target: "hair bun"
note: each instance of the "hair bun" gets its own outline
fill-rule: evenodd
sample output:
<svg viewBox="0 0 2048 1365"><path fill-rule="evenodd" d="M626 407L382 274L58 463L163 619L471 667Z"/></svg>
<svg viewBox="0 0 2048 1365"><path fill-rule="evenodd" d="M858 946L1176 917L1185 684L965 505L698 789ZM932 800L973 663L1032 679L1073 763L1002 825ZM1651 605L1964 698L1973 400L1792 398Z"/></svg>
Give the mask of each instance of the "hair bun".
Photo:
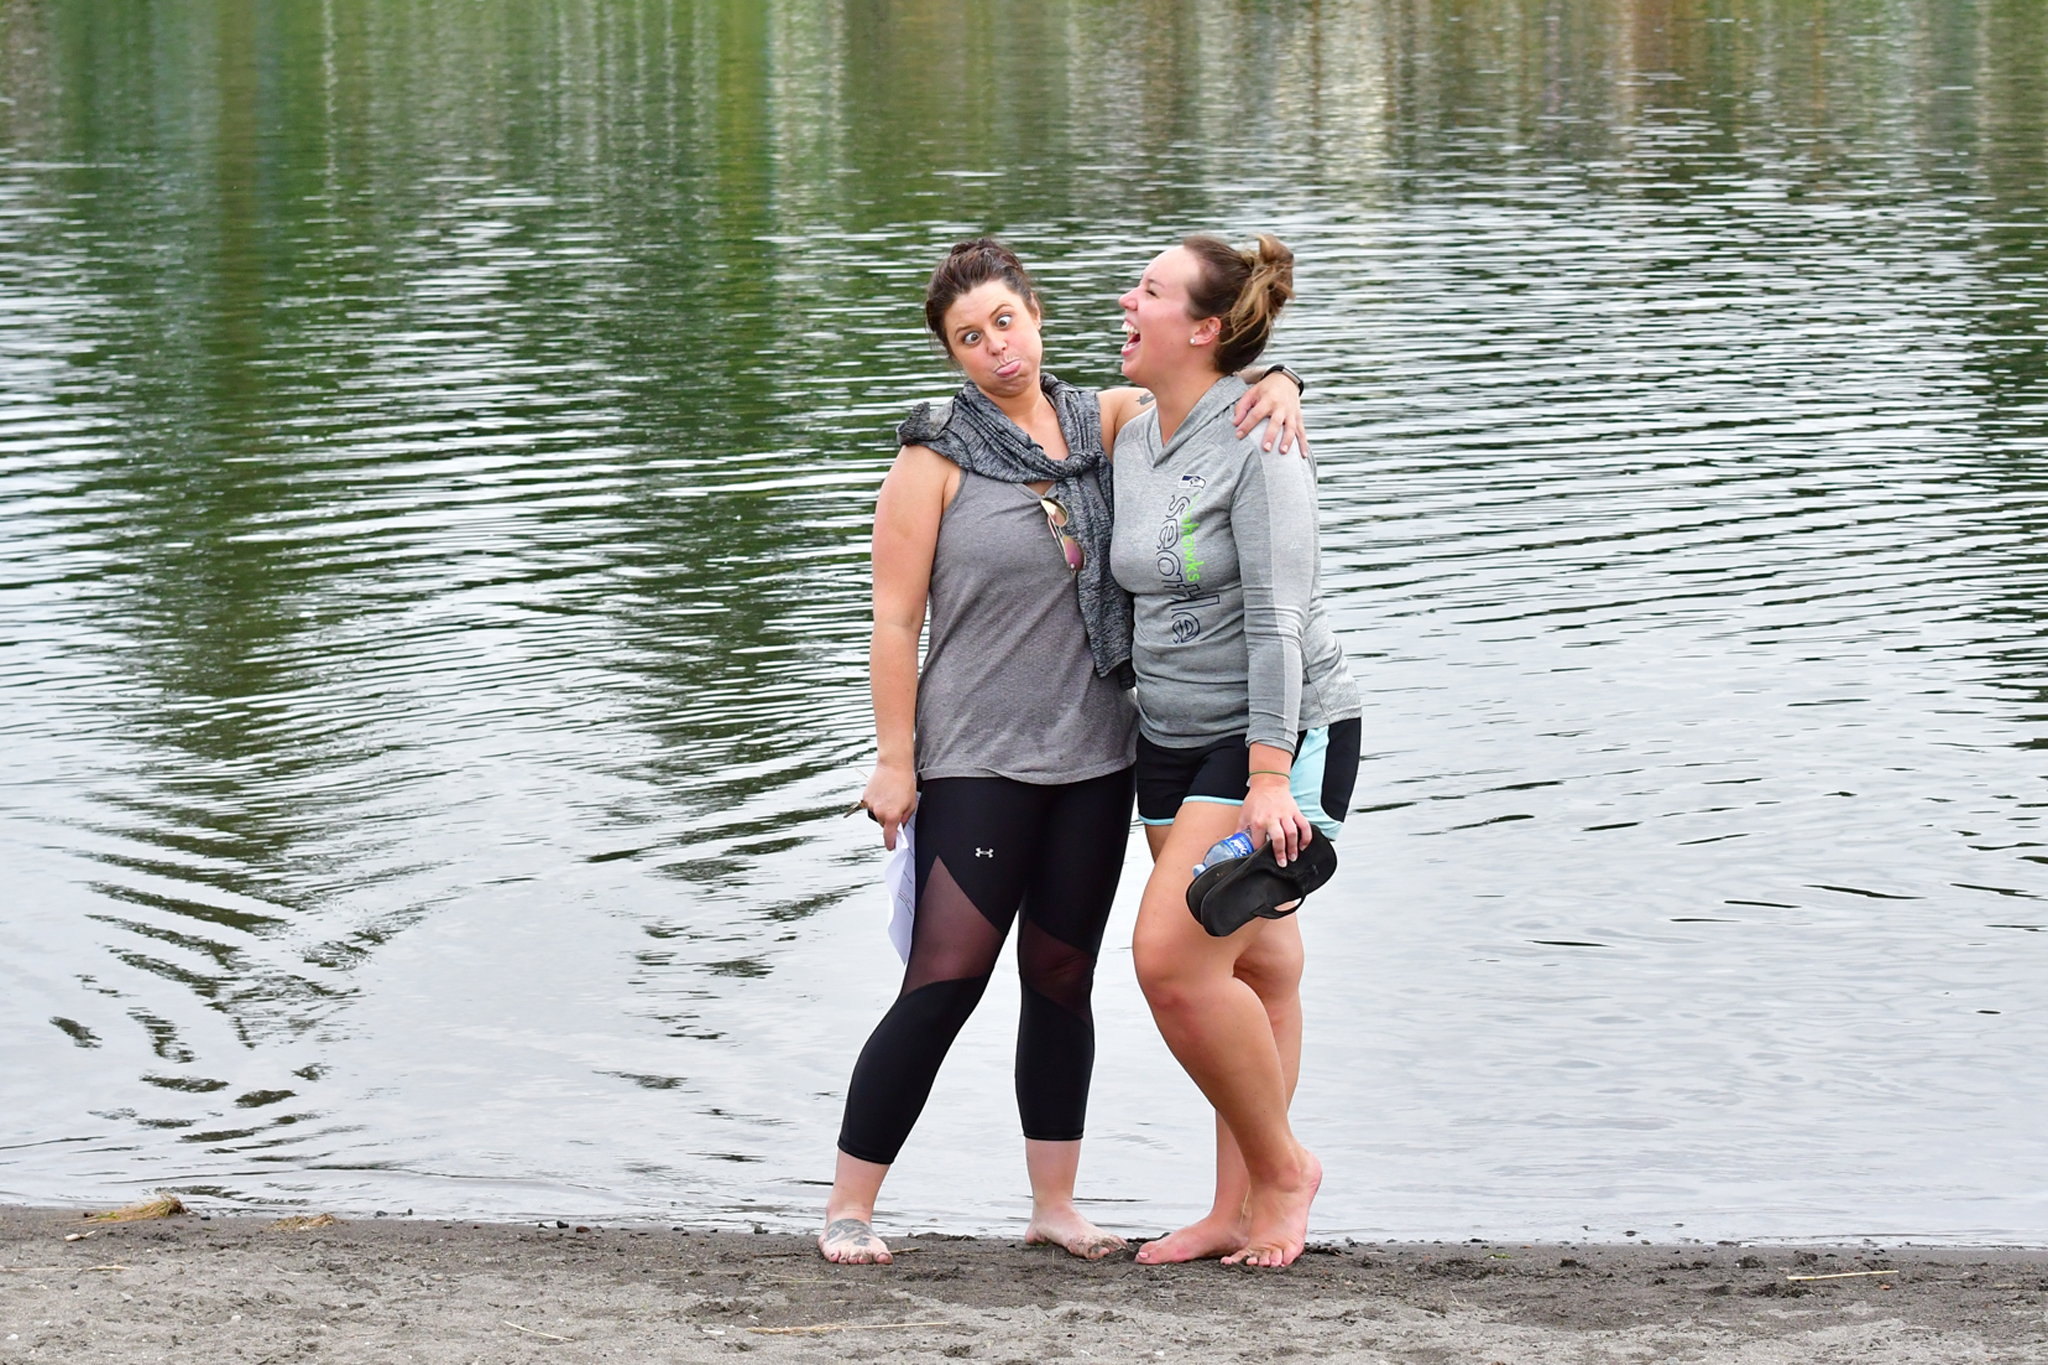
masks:
<svg viewBox="0 0 2048 1365"><path fill-rule="evenodd" d="M1212 236L1187 237L1182 245L1195 256L1200 270L1197 287L1189 291L1193 317L1221 317L1222 325L1214 358L1218 369L1227 375L1249 365L1264 350L1279 312L1294 296L1293 275L1294 253L1273 234L1260 234L1253 248L1242 251Z"/></svg>
<svg viewBox="0 0 2048 1365"><path fill-rule="evenodd" d="M1276 314L1278 309L1293 298L1293 274L1294 252L1272 234L1260 234L1252 260L1252 277L1248 285L1250 289L1265 292L1272 300L1272 309Z"/></svg>

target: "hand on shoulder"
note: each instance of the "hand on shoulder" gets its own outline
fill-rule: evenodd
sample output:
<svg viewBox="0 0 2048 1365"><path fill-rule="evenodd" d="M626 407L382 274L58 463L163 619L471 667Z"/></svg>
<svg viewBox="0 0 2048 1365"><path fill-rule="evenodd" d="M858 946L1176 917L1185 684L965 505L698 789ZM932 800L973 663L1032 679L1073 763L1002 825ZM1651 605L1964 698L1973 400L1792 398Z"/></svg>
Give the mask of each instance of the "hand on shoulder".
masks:
<svg viewBox="0 0 2048 1365"><path fill-rule="evenodd" d="M1301 391L1284 367L1275 367L1256 383L1249 385L1238 401L1233 412L1236 431L1241 438L1256 438L1266 452L1291 452L1306 458L1309 453L1300 401Z"/></svg>

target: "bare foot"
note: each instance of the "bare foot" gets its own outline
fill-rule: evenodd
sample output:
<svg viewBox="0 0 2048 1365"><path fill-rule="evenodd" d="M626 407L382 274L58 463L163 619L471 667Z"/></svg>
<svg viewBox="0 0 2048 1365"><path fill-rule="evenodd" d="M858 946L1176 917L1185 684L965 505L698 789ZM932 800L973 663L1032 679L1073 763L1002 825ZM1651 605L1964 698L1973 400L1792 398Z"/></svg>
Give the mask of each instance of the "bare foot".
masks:
<svg viewBox="0 0 2048 1365"><path fill-rule="evenodd" d="M1126 1248L1127 1244L1122 1238L1099 1228L1070 1205L1035 1212L1024 1238L1027 1245L1048 1244L1060 1246L1074 1256L1091 1261Z"/></svg>
<svg viewBox="0 0 2048 1365"><path fill-rule="evenodd" d="M1245 1246L1249 1225L1241 1215L1233 1219L1212 1212L1202 1220L1141 1246L1135 1259L1142 1264L1164 1264L1222 1257Z"/></svg>
<svg viewBox="0 0 2048 1365"><path fill-rule="evenodd" d="M1247 1202L1251 1230L1242 1246L1224 1259L1224 1264L1263 1267L1284 1267L1292 1264L1304 1250L1309 1209L1321 1182L1322 1169L1318 1160L1304 1149L1300 1180L1291 1188L1255 1189Z"/></svg>
<svg viewBox="0 0 2048 1365"><path fill-rule="evenodd" d="M891 1264L893 1259L886 1245L874 1232L869 1221L856 1217L831 1218L817 1242L821 1253L827 1261L843 1264Z"/></svg>

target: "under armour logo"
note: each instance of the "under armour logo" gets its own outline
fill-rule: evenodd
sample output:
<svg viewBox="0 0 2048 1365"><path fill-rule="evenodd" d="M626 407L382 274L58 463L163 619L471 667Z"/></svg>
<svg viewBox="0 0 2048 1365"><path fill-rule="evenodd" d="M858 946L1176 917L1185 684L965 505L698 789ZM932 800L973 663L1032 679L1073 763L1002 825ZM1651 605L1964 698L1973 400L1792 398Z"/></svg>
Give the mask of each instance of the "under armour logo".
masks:
<svg viewBox="0 0 2048 1365"><path fill-rule="evenodd" d="M978 847L975 848L975 857L982 857L993 858L995 853L993 848L986 849Z"/></svg>

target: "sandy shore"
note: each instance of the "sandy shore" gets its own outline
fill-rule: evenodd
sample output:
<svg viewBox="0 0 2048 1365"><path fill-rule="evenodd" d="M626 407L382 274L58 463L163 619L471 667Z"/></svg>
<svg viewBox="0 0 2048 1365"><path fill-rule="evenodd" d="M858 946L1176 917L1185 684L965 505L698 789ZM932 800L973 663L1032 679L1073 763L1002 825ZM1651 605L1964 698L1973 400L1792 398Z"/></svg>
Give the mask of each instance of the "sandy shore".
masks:
<svg viewBox="0 0 2048 1365"><path fill-rule="evenodd" d="M1545 1365L1568 1363L2048 1362L2048 1251L1698 1246L1376 1245L1322 1247L1287 1272L1232 1271L1212 1264L1150 1269L1122 1257L1093 1265L1011 1241L923 1236L906 1239L895 1267L831 1268L804 1238L637 1227L570 1227L381 1219L286 1231L257 1216L94 1225L74 1211L0 1209L0 1361L362 1362L701 1361L752 1351L762 1360L1269 1360L1295 1355L1345 1361Z"/></svg>

